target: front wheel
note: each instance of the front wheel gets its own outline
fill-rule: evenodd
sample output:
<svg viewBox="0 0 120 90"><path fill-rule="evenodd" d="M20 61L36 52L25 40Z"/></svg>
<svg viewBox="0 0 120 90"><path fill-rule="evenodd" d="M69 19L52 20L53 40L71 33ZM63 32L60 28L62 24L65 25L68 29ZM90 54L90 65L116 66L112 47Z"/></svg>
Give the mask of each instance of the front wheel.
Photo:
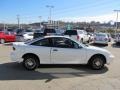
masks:
<svg viewBox="0 0 120 90"><path fill-rule="evenodd" d="M97 70L103 69L104 65L105 65L105 61L103 57L97 56L94 57L90 60L89 65L90 65L92 69Z"/></svg>
<svg viewBox="0 0 120 90"><path fill-rule="evenodd" d="M32 56L26 56L24 59L23 63L24 67L28 70L34 70L38 67L39 63L37 58Z"/></svg>

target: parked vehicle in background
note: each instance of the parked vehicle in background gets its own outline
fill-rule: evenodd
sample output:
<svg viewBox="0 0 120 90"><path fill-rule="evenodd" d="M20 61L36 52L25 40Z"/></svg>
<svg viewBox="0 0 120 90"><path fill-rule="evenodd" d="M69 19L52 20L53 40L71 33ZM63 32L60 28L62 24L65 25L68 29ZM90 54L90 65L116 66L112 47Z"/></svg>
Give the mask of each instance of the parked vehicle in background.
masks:
<svg viewBox="0 0 120 90"><path fill-rule="evenodd" d="M55 29L44 29L44 33L43 31L44 35L44 36L55 35L56 35L56 33Z"/></svg>
<svg viewBox="0 0 120 90"><path fill-rule="evenodd" d="M45 36L56 35L56 30L54 29L42 29L40 30L35 30L33 37L36 38L42 37Z"/></svg>
<svg viewBox="0 0 120 90"><path fill-rule="evenodd" d="M99 44L103 44L108 45L109 39L108 35L105 33L97 33L95 34L94 43Z"/></svg>
<svg viewBox="0 0 120 90"><path fill-rule="evenodd" d="M33 34L35 33L31 32L29 32L24 34L23 33L23 37L24 41L31 40L33 39Z"/></svg>
<svg viewBox="0 0 120 90"><path fill-rule="evenodd" d="M25 29L17 29L16 32L16 41L24 41L33 39L33 32L34 34L33 30L29 29L23 30Z"/></svg>
<svg viewBox="0 0 120 90"><path fill-rule="evenodd" d="M110 33L107 33L109 42L111 42L112 38Z"/></svg>
<svg viewBox="0 0 120 90"><path fill-rule="evenodd" d="M12 61L21 62L22 62L25 68L29 70L33 70L37 68L40 64L86 64L90 65L92 69L94 69L98 70L103 68L105 64L110 64L111 61L114 57L110 52L104 49L99 48L92 46L85 45L75 40L70 38L71 37L59 36L46 36L46 37L35 39L31 41L26 43L22 42L13 43L13 52L11 53L11 57Z"/></svg>
<svg viewBox="0 0 120 90"><path fill-rule="evenodd" d="M78 40L78 41L83 43L84 42L90 42L90 34L89 36L85 30L66 30L64 34L66 36L68 36L77 40Z"/></svg>
<svg viewBox="0 0 120 90"><path fill-rule="evenodd" d="M16 40L16 35L13 34L9 32L0 32L0 43L3 44L6 42L15 42Z"/></svg>
<svg viewBox="0 0 120 90"><path fill-rule="evenodd" d="M88 33L90 41L94 41L94 33Z"/></svg>
<svg viewBox="0 0 120 90"><path fill-rule="evenodd" d="M119 33L118 34L117 33L115 37L115 41L118 45L120 42L120 33Z"/></svg>
<svg viewBox="0 0 120 90"><path fill-rule="evenodd" d="M16 35L16 33L15 29L8 28L7 30L6 28L6 32L10 32L12 34Z"/></svg>
<svg viewBox="0 0 120 90"><path fill-rule="evenodd" d="M55 29L56 33L56 35L64 35L64 30L62 29Z"/></svg>
<svg viewBox="0 0 120 90"><path fill-rule="evenodd" d="M44 35L43 30L39 29L41 30L34 30L33 38L35 39L36 38L43 37Z"/></svg>

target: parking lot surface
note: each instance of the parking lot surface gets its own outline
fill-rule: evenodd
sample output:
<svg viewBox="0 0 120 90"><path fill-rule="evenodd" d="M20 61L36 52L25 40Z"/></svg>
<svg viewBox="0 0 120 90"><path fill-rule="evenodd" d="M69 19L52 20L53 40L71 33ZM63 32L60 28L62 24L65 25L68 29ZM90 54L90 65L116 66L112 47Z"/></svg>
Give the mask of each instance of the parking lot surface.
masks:
<svg viewBox="0 0 120 90"><path fill-rule="evenodd" d="M10 57L10 53L12 50L12 46L10 45L0 45L0 90L120 90L120 69L119 71L120 65L120 47L110 43L109 46L101 46L99 47L104 48L110 51L115 57L114 61L111 63L112 64L107 66L102 70L92 70L87 67L88 66L80 65L60 65L58 66L54 65L50 65L44 66L46 65L39 66L41 67L34 71L28 71L23 68L21 64L18 64L14 62L11 62Z"/></svg>

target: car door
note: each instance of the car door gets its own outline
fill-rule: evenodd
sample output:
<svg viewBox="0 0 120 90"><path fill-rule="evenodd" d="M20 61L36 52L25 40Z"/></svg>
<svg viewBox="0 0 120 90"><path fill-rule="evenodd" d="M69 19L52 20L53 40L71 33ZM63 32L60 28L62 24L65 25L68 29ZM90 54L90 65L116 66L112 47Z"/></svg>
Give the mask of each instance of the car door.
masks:
<svg viewBox="0 0 120 90"><path fill-rule="evenodd" d="M86 57L84 48L79 48L79 44L78 44L70 39L61 37L55 37L57 38L53 38L53 48L51 50L51 60L53 64L82 64Z"/></svg>
<svg viewBox="0 0 120 90"><path fill-rule="evenodd" d="M40 59L40 63L43 64L51 64L51 51L50 53L51 49L51 44L53 44L49 41L51 41L50 38L45 38L34 42L29 45L31 46L27 48L30 50L25 50L30 52L28 53L33 53L37 55Z"/></svg>

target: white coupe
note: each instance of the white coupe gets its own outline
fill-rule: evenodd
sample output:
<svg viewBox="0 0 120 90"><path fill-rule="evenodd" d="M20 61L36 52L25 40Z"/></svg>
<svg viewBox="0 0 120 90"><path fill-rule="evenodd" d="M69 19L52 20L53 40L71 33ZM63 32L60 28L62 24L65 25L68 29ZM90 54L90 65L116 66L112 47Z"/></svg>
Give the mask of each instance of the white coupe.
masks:
<svg viewBox="0 0 120 90"><path fill-rule="evenodd" d="M90 46L82 44L79 42L68 37L62 36L46 36L46 37L35 39L29 42L23 43L25 42L19 42L13 43L13 50L11 53L11 57L12 61L18 62L22 62L25 68L29 70L33 70L37 68L40 64L86 64L90 65L92 69L94 69L98 70L103 68L105 64L110 64L110 63L114 57L110 52L104 49L98 48L99 47Z"/></svg>

